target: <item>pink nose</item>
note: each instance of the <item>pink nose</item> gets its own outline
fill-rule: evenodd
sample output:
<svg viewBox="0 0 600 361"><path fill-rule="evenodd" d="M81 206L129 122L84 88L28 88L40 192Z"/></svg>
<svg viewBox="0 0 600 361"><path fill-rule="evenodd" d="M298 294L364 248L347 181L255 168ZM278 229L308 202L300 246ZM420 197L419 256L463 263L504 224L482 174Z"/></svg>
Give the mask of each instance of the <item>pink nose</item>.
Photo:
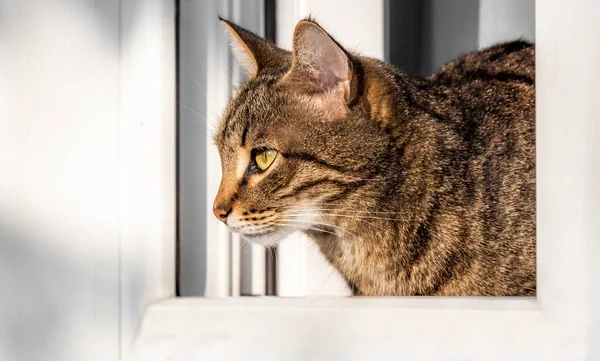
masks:
<svg viewBox="0 0 600 361"><path fill-rule="evenodd" d="M222 205L214 205L213 208L213 212L216 218L222 222L226 222L227 217L228 213L229 215L230 209L226 209L226 207Z"/></svg>

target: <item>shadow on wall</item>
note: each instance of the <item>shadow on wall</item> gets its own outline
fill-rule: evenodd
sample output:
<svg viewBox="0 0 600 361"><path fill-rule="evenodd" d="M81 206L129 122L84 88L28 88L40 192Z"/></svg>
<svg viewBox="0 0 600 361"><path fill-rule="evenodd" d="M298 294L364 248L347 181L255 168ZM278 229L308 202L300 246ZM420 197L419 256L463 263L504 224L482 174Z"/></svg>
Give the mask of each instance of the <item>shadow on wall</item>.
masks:
<svg viewBox="0 0 600 361"><path fill-rule="evenodd" d="M95 346L90 337L96 337L118 346L119 332L119 319L117 310L119 305L119 285L115 280L119 270L113 254L99 254L93 246L79 247L79 253L66 248L65 239L73 239L73 234L62 234L49 230L27 231L8 226L0 218L0 283L3 295L0 310L0 356L1 360L83 360ZM130 271L137 276L136 286L143 290L142 267L137 267ZM113 354L117 359L118 347L112 350L102 350L99 352ZM0 210L0 215L6 216L6 210Z"/></svg>
<svg viewBox="0 0 600 361"><path fill-rule="evenodd" d="M125 276L119 266L120 159L119 147L120 107L120 50L132 46L126 39L121 43L121 32L136 25L136 21L121 25L122 14L157 10L142 7L147 1L102 1L22 0L0 2L0 198L0 360L94 360L119 358L121 326L136 328L119 319L120 311L128 307L137 311L138 304L120 304L120 292L129 292L142 298L144 289L143 264L132 263ZM126 279L127 289L119 290L120 279Z"/></svg>

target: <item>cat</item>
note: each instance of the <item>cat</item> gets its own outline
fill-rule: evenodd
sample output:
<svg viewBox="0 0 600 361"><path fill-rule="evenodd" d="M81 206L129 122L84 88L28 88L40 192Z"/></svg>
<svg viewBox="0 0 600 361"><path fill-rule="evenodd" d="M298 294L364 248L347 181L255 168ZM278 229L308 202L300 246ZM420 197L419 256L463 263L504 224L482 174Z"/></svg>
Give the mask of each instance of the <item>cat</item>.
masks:
<svg viewBox="0 0 600 361"><path fill-rule="evenodd" d="M300 21L294 29L292 51L285 50L227 20L221 19L230 36L231 49L248 78L239 86L223 114L214 138L221 158L222 179L213 208L216 217L247 240L273 247L290 233L300 230L313 239L327 260L338 269L356 296L536 296L535 150L535 45L522 41L504 43L461 56L427 78L412 77L383 62L348 51L311 18Z"/></svg>

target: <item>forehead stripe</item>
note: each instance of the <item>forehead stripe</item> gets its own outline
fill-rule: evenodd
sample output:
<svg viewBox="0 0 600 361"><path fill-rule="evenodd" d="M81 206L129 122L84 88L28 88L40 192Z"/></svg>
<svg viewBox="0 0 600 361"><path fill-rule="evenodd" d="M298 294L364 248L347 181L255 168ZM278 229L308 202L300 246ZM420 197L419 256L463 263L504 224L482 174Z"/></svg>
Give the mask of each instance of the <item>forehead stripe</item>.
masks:
<svg viewBox="0 0 600 361"><path fill-rule="evenodd" d="M246 122L242 135L241 140L241 146L244 147L245 145L246 138L248 130L248 123Z"/></svg>
<svg viewBox="0 0 600 361"><path fill-rule="evenodd" d="M316 164L336 171L342 173L352 173L352 170L346 168L342 166L334 165L322 160L311 154L305 153L280 153L285 158L296 159Z"/></svg>

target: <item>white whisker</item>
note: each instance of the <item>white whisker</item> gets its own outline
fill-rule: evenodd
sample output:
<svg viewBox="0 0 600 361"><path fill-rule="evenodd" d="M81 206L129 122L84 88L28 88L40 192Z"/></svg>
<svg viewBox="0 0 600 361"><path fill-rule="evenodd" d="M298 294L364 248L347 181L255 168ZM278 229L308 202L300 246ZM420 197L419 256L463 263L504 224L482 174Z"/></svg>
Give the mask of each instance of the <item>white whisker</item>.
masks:
<svg viewBox="0 0 600 361"><path fill-rule="evenodd" d="M357 235L351 232L347 229L344 227L327 223L325 222L313 221L309 221L294 219L287 219L286 222L293 222L309 226L319 225L332 228L337 229L343 232L348 233L355 237L357 237Z"/></svg>
<svg viewBox="0 0 600 361"><path fill-rule="evenodd" d="M286 206L282 206L278 208L285 209L295 209L299 211L332 211L330 210L342 212L367 213L388 214L406 214L406 212L377 211L355 210L335 207L334 208L335 204L330 204L326 205L331 207L309 208L300 208L296 205ZM344 204L343 206L348 206Z"/></svg>
<svg viewBox="0 0 600 361"><path fill-rule="evenodd" d="M348 214L326 213L326 214L322 215L326 217L333 216L350 218L363 219L375 219L380 220L401 221L405 221L404 219L396 218L387 218L374 216L354 215ZM299 211L289 211L285 213L287 213L295 215L299 214L303 214L303 212ZM309 211L330 211L333 209L311 209Z"/></svg>

